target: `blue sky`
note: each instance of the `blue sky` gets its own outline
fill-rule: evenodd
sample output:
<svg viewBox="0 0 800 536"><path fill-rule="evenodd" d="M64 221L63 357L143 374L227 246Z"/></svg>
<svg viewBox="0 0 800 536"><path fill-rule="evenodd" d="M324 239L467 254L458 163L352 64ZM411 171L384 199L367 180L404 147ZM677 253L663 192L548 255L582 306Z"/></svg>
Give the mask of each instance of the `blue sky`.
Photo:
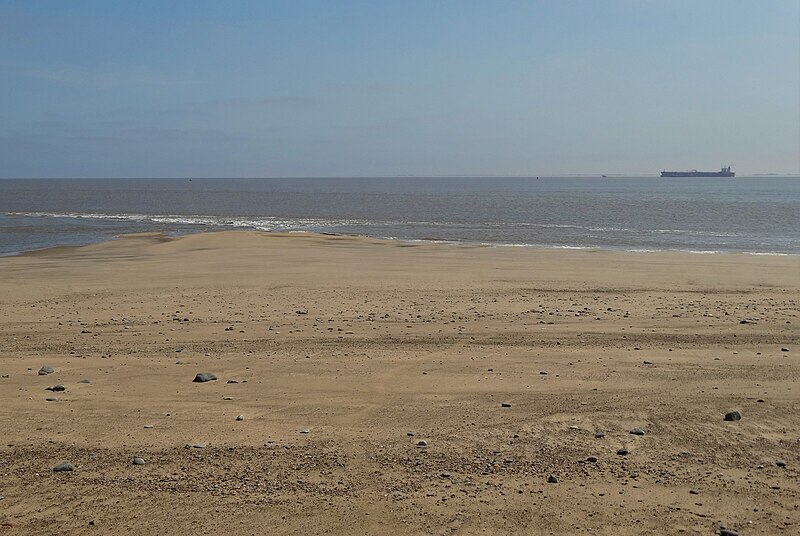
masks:
<svg viewBox="0 0 800 536"><path fill-rule="evenodd" d="M0 1L0 177L171 177L348 176L411 174L548 174L656 173L663 168L716 168L730 163L738 173L780 172L800 173L800 1L673 0L427 1L141 1Z"/></svg>

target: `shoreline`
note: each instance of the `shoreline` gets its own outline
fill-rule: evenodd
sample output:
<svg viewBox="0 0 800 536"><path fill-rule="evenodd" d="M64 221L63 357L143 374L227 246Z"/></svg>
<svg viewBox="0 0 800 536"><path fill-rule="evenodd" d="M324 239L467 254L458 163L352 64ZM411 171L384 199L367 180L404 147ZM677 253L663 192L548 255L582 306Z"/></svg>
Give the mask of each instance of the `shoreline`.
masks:
<svg viewBox="0 0 800 536"><path fill-rule="evenodd" d="M169 239L193 235L198 235L226 232L250 232L280 235L285 234L336 236L413 244L423 244L444 245L458 247L476 247L538 250L577 251L590 251L637 254L670 253L693 255L740 255L774 257L800 257L800 252L769 251L769 252L710 250L664 249L634 248L630 249L593 246L545 245L518 243L463 241L417 238L403 238L331 232L296 230L265 230L249 227L234 227L215 230L202 230L186 232L163 230L118 234L107 239L103 238L96 241L67 244L61 244L0 254L0 259L37 254L52 249L85 247L113 241L130 236L143 235L159 235Z"/></svg>

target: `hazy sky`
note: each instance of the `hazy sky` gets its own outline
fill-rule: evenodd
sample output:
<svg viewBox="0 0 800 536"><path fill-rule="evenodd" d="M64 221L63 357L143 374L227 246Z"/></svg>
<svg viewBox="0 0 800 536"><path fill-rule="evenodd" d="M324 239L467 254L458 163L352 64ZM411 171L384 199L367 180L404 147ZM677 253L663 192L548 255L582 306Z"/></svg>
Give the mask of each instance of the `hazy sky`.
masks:
<svg viewBox="0 0 800 536"><path fill-rule="evenodd" d="M800 0L721 0L379 1L90 1L0 0L0 177L75 176L324 176L418 174L483 174L656 173L663 168L717 168L730 163L738 173L800 172Z"/></svg>

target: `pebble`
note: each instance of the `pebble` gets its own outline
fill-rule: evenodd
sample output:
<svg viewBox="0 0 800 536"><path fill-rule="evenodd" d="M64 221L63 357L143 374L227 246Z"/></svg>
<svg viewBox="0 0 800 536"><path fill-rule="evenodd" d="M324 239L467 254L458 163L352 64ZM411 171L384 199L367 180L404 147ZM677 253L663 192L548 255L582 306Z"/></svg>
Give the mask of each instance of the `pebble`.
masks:
<svg viewBox="0 0 800 536"><path fill-rule="evenodd" d="M629 453L628 449L624 448L620 448L617 452L617 454L621 456L625 456L629 454Z"/></svg>
<svg viewBox="0 0 800 536"><path fill-rule="evenodd" d="M720 528L720 533L719 531L720 536L739 536L737 531L736 533L736 531L724 528Z"/></svg>
<svg viewBox="0 0 800 536"><path fill-rule="evenodd" d="M785 347L782 347L781 350L781 352L789 352L789 348Z"/></svg>
<svg viewBox="0 0 800 536"><path fill-rule="evenodd" d="M38 372L39 375L46 375L51 374L55 371L52 367L45 365L43 366L42 366Z"/></svg>
<svg viewBox="0 0 800 536"><path fill-rule="evenodd" d="M142 427L145 429L150 429L154 428L154 425L150 424L147 424Z"/></svg>
<svg viewBox="0 0 800 536"><path fill-rule="evenodd" d="M84 384L89 384L92 382L88 379L82 379L77 383Z"/></svg>
<svg viewBox="0 0 800 536"><path fill-rule="evenodd" d="M642 364L649 365L653 365L653 362L651 361L646 360L642 362L644 363Z"/></svg>
<svg viewBox="0 0 800 536"><path fill-rule="evenodd" d="M690 489L689 492L690 494L695 495L699 495L700 493L700 491L696 489Z"/></svg>
<svg viewBox="0 0 800 536"><path fill-rule="evenodd" d="M217 379L216 375L212 373L197 373L193 381L194 382L199 382L197 383L212 381Z"/></svg>
<svg viewBox="0 0 800 536"><path fill-rule="evenodd" d="M135 465L143 465L145 464L145 460L143 458L139 457L134 457L132 461L132 464Z"/></svg>
<svg viewBox="0 0 800 536"><path fill-rule="evenodd" d="M65 462L55 466L52 470L55 472L63 472L74 471L75 467L70 463Z"/></svg>
<svg viewBox="0 0 800 536"><path fill-rule="evenodd" d="M726 421L737 421L741 420L741 414L737 411L732 411L725 414L724 419Z"/></svg>
<svg viewBox="0 0 800 536"><path fill-rule="evenodd" d="M233 397L229 396L224 396L222 399L225 401L232 401L233 399Z"/></svg>
<svg viewBox="0 0 800 536"><path fill-rule="evenodd" d="M424 447L428 446L428 442L424 440L420 440L417 442L417 446L420 447Z"/></svg>
<svg viewBox="0 0 800 536"><path fill-rule="evenodd" d="M242 421L244 420L244 416L243 415L239 415L234 419L237 421Z"/></svg>
<svg viewBox="0 0 800 536"><path fill-rule="evenodd" d="M199 443L192 445L193 448L198 449L202 449L206 448L206 444L202 443Z"/></svg>
<svg viewBox="0 0 800 536"><path fill-rule="evenodd" d="M638 428L634 428L628 433L635 435L641 436L645 435L645 433L642 429L637 427Z"/></svg>
<svg viewBox="0 0 800 536"><path fill-rule="evenodd" d="M776 460L775 465L779 467L786 467L786 461L779 459L780 460Z"/></svg>
<svg viewBox="0 0 800 536"><path fill-rule="evenodd" d="M46 397L45 400L51 402L57 401L60 400L56 397Z"/></svg>
<svg viewBox="0 0 800 536"><path fill-rule="evenodd" d="M513 406L509 403L501 403L501 407L505 408L509 408Z"/></svg>
<svg viewBox="0 0 800 536"><path fill-rule="evenodd" d="M548 476L547 482L550 483L558 483L558 479L554 474L553 476L552 474Z"/></svg>
<svg viewBox="0 0 800 536"><path fill-rule="evenodd" d="M602 439L605 438L605 433L601 432L597 432L594 437L598 439Z"/></svg>
<svg viewBox="0 0 800 536"><path fill-rule="evenodd" d="M596 463L598 460L598 458L594 456L588 456L585 460L586 462L591 463Z"/></svg>
<svg viewBox="0 0 800 536"><path fill-rule="evenodd" d="M62 392L66 389L64 385L62 384L59 384L52 386L45 389L53 392Z"/></svg>

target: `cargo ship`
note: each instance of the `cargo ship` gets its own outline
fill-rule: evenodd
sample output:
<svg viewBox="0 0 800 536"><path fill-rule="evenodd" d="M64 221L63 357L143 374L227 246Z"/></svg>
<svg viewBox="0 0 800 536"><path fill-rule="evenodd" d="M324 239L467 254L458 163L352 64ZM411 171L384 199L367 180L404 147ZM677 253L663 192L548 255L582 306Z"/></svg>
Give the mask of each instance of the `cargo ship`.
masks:
<svg viewBox="0 0 800 536"><path fill-rule="evenodd" d="M735 172L731 172L731 166L720 168L720 171L710 172L693 170L687 171L661 171L661 177L735 177Z"/></svg>

